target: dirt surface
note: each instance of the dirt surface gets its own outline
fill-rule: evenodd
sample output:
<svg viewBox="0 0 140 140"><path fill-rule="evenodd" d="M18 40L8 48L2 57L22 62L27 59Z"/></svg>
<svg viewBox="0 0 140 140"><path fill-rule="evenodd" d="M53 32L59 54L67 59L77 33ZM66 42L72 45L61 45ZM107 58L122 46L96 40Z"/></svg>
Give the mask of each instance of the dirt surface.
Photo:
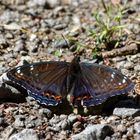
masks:
<svg viewBox="0 0 140 140"><path fill-rule="evenodd" d="M124 99L118 99L115 105L113 101L109 107L109 112L107 109L101 110L98 107L92 108L93 114L83 115L81 113L75 114L73 112L67 113L69 107L64 105L59 108L50 108L39 104L30 97L24 97L16 89L6 85L8 90L3 87L0 88L0 140L18 140L20 136L22 140L28 139L43 140L62 140L69 139L78 140L82 139L113 140L125 140L140 139L140 58L140 4L139 0L128 0L127 2L115 0L109 1L105 1L105 5L103 5L102 1L84 0L18 0L8 1L0 0L0 73L1 75L10 69L23 64L37 62L52 60L57 61L71 61L75 54L79 54L82 61L107 65L115 68L121 71L125 75L129 77L135 85L134 91L130 92ZM107 23L106 19L108 19L107 15L105 6L111 6L111 18L109 18L109 28L113 33L108 32L104 38L101 35L105 28L101 28L101 23L97 25L97 20L95 16L98 13L101 17L101 21L105 21ZM112 18L119 14L118 10L120 7L125 12L119 17L121 21L117 22L112 19ZM118 25L122 27L117 30L110 27L117 27ZM99 113L93 112L94 109Z"/></svg>

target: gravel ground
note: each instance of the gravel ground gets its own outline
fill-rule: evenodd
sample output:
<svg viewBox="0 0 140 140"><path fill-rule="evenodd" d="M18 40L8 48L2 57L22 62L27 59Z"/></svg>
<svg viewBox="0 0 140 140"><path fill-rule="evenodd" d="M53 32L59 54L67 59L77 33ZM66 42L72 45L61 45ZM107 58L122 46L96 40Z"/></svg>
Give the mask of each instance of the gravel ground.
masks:
<svg viewBox="0 0 140 140"><path fill-rule="evenodd" d="M24 97L13 87L6 85L6 89L2 87L0 89L0 140L61 140L69 139L76 140L125 140L140 140L140 55L139 51L140 41L140 4L139 0L132 0L128 1L129 8L122 20L122 24L127 24L127 28L125 30L127 34L127 38L122 41L123 46L127 46L125 51L125 47L120 50L122 52L118 55L117 50L121 48L106 49L106 48L101 49L102 59L99 58L93 59L93 54L92 50L94 49L95 43L92 37L88 35L87 30L92 28L97 31L94 24L95 20L92 14L97 10L104 11L102 5L99 1L85 0L17 0L9 1L1 0L0 3L0 75L13 67L27 63L37 62L49 60L63 60L70 61L73 57L73 52L75 54L76 46L64 40L64 37L70 36L73 37L83 44L89 47L81 47L79 51L82 61L97 62L100 64L105 64L120 69L122 73L129 77L136 85L133 92L129 93L127 97L117 99L117 102L112 99L111 104L106 108L104 104L98 107L92 107L92 113L87 115L79 113L67 112L68 108L65 106L58 108L52 108L40 105L30 97ZM3 99L5 95L6 99ZM124 4L123 1L120 3Z"/></svg>

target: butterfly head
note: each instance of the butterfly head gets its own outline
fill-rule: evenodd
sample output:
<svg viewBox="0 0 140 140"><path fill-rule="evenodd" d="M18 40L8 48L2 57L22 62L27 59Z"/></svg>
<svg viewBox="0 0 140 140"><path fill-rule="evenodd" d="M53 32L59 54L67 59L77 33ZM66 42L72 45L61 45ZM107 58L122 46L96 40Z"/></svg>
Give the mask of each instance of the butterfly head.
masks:
<svg viewBox="0 0 140 140"><path fill-rule="evenodd" d="M80 61L80 56L78 55L76 55L73 59L71 63L79 63Z"/></svg>

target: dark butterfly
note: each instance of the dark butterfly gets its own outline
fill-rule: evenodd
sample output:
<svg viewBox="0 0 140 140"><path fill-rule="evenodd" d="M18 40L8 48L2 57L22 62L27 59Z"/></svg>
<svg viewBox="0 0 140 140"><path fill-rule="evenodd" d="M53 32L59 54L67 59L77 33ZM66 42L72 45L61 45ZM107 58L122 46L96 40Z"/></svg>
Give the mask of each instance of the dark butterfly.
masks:
<svg viewBox="0 0 140 140"><path fill-rule="evenodd" d="M7 76L10 81L22 87L27 90L28 94L40 103L42 104L55 106L62 102L66 98L75 106L94 106L102 103L106 101L110 97L117 95L124 94L133 89L134 85L127 77L123 75L118 71L108 67L102 65L86 63L80 63L80 57L76 56L71 63L67 62L56 62L58 61L43 62L21 66L18 67L7 72Z"/></svg>

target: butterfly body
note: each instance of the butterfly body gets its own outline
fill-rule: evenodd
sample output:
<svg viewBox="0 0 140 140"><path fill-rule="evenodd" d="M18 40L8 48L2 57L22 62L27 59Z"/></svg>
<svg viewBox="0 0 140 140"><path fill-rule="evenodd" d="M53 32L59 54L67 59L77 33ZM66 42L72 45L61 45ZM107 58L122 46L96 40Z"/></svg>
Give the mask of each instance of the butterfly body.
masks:
<svg viewBox="0 0 140 140"><path fill-rule="evenodd" d="M117 95L124 94L133 89L134 85L127 77L123 75L118 71L108 67L101 65L96 64L84 63L80 62L78 55L70 62L59 62L55 61L35 63L17 67L7 72L7 76L10 81L22 87L27 90L28 94L40 103L42 104L55 106L63 102L63 99L69 98L68 99L72 105L77 106L94 106L102 103L110 97Z"/></svg>

